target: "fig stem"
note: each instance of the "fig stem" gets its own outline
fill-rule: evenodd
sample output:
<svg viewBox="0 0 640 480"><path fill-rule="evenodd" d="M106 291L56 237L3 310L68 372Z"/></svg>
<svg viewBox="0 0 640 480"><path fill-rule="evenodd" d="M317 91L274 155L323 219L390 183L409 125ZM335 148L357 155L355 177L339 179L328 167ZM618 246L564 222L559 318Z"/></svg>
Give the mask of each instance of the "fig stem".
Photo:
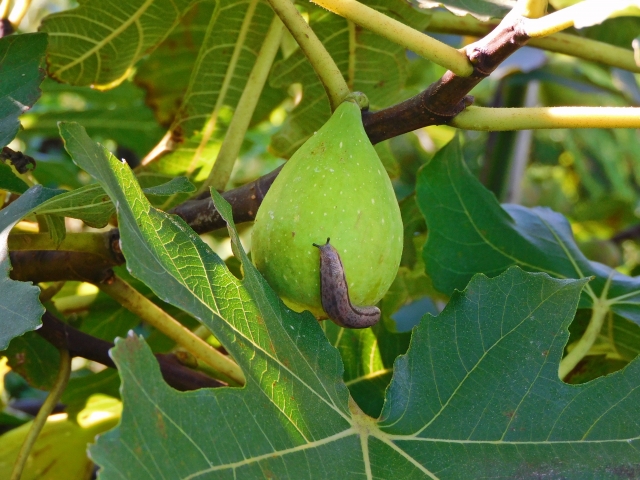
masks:
<svg viewBox="0 0 640 480"><path fill-rule="evenodd" d="M288 29L304 53L314 69L324 87L329 99L333 112L350 92L347 84L340 70L320 40L303 18L291 0L269 0L270 5Z"/></svg>

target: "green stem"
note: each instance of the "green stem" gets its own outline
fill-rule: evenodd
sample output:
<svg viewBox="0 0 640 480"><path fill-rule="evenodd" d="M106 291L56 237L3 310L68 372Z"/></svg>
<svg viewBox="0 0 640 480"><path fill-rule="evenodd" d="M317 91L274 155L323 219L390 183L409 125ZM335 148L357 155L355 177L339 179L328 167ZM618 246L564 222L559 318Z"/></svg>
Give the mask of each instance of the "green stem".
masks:
<svg viewBox="0 0 640 480"><path fill-rule="evenodd" d="M580 339L574 346L572 350L561 360L559 367L559 378L564 379L587 354L594 344L600 333L606 316L609 311L612 302L607 297L613 276L613 272L608 278L599 297L594 302L592 309L592 315L587 328Z"/></svg>
<svg viewBox="0 0 640 480"><path fill-rule="evenodd" d="M279 17L274 17L240 99L238 103L217 157L209 176L202 186L201 191L207 190L211 187L220 191L224 190L229 180L234 165L240 151L241 146L270 71L281 41L283 26Z"/></svg>
<svg viewBox="0 0 640 480"><path fill-rule="evenodd" d="M11 476L11 480L20 480L25 465L31 451L37 439L49 416L58 402L68 382L71 369L71 360L69 352L65 349L60 349L60 364L57 377L52 388L34 420L15 461Z"/></svg>
<svg viewBox="0 0 640 480"><path fill-rule="evenodd" d="M547 37L531 39L526 45L549 51L568 55L634 72L640 73L640 67L636 64L633 52L627 49L600 42L590 39L562 33L558 33ZM497 22L484 23L470 16L458 17L450 13L442 11L434 11L432 15L427 30L436 33L456 34L480 36L486 35L496 26Z"/></svg>
<svg viewBox="0 0 640 480"><path fill-rule="evenodd" d="M288 29L313 67L328 95L332 110L335 110L338 106L350 92L346 82L336 64L322 43L301 15L291 0L268 0L273 9Z"/></svg>
<svg viewBox="0 0 640 480"><path fill-rule="evenodd" d="M592 311L592 315L587 328L578 342L574 346L570 352L561 360L559 368L559 378L564 379L587 354L595 342L601 330L609 308L608 302L600 300L594 304Z"/></svg>
<svg viewBox="0 0 640 480"><path fill-rule="evenodd" d="M518 2L514 8L518 14L526 18L538 18L543 16L546 12L548 4L548 0L518 0Z"/></svg>
<svg viewBox="0 0 640 480"><path fill-rule="evenodd" d="M8 240L8 248L13 251L46 250L73 251L95 254L107 258L112 258L112 253L110 249L104 233L86 232L72 233L67 234L64 240L58 245L51 239L48 233L31 234L21 233L17 233L9 235Z"/></svg>
<svg viewBox="0 0 640 480"><path fill-rule="evenodd" d="M101 290L113 298L130 311L138 316L144 321L169 337L199 360L216 370L244 385L244 376L239 366L228 357L217 351L146 297L140 293L126 282L116 275L107 283L101 283L97 285Z"/></svg>
<svg viewBox="0 0 640 480"><path fill-rule="evenodd" d="M8 18L11 23L16 30L18 28L22 20L26 14L31 4L31 0L16 0L10 14Z"/></svg>
<svg viewBox="0 0 640 480"><path fill-rule="evenodd" d="M594 22L591 18L594 11L604 20L615 16L622 13L629 7L638 2L604 2L601 0L585 0L545 16L541 18L528 20L523 23L524 30L529 37L541 37L549 35L574 26L578 28L585 26L589 26L600 21Z"/></svg>
<svg viewBox="0 0 640 480"><path fill-rule="evenodd" d="M473 67L466 54L435 39L363 4L353 0L311 0L315 3L363 27L408 49L425 58L450 70L458 75L466 77L472 74Z"/></svg>
<svg viewBox="0 0 640 480"><path fill-rule="evenodd" d="M533 129L581 128L640 128L640 108L630 107L548 107L526 108L490 108L470 106L453 119L451 125L458 128L469 130L502 131Z"/></svg>

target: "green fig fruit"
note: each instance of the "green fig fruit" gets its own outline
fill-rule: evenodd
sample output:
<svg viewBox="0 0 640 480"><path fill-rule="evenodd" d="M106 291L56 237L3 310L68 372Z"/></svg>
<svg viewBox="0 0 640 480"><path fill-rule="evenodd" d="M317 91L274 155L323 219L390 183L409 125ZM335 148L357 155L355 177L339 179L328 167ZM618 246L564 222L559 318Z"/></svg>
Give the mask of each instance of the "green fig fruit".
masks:
<svg viewBox="0 0 640 480"><path fill-rule="evenodd" d="M309 310L319 318L327 318L321 304L320 283L320 253L313 243L320 244L331 238L331 244L338 252L343 265L351 303L355 306L375 305L384 295L396 276L402 252L403 230L399 207L389 178L364 130L359 106L351 101L344 101L336 110L326 124L300 147L285 165L266 195L257 213L252 234L252 258L255 265L275 291L289 307L297 311Z"/></svg>

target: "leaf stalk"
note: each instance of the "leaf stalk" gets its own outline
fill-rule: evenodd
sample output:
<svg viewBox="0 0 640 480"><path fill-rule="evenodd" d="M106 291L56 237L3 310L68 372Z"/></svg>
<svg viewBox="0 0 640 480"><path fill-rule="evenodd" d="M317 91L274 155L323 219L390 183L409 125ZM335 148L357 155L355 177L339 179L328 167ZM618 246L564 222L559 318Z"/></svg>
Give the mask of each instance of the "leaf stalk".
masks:
<svg viewBox="0 0 640 480"><path fill-rule="evenodd" d="M581 28L599 23L604 20L619 15L632 6L637 6L637 2L628 0L609 0L607 3L600 0L585 0L540 18L527 20L523 24L526 34L532 37L541 37L549 35L571 27Z"/></svg>
<svg viewBox="0 0 640 480"><path fill-rule="evenodd" d="M347 84L339 68L322 43L301 15L291 0L269 0L270 5L288 29L313 67L328 95L333 112L350 92Z"/></svg>
<svg viewBox="0 0 640 480"><path fill-rule="evenodd" d="M609 311L611 303L607 298L613 274L608 277L600 297L593 303L592 314L588 326L582 336L567 355L561 361L559 367L559 378L564 379L588 353L600 334L606 317Z"/></svg>
<svg viewBox="0 0 640 480"><path fill-rule="evenodd" d="M239 366L229 358L212 347L155 304L118 276L114 275L111 279L97 285L101 290L113 298L130 311L138 316L143 320L169 337L199 360L232 379L241 384L245 383L244 376Z"/></svg>
<svg viewBox="0 0 640 480"><path fill-rule="evenodd" d="M504 131L534 129L578 128L640 128L640 108L632 107L546 107L524 108L493 108L473 106L469 106L452 120L451 125L458 128L469 130L494 131Z"/></svg>
<svg viewBox="0 0 640 480"><path fill-rule="evenodd" d="M470 76L475 69L464 52L460 51L367 6L355 0L311 0L316 4L325 8L330 11L343 17L354 23L396 43L437 64L442 66L463 77Z"/></svg>
<svg viewBox="0 0 640 480"><path fill-rule="evenodd" d="M68 349L60 349L60 363L57 376L53 386L37 414L22 445L15 462L11 476L11 480L19 480L21 476L30 453L40 433L46 422L48 417L54 409L67 385L70 376L71 368L71 358Z"/></svg>

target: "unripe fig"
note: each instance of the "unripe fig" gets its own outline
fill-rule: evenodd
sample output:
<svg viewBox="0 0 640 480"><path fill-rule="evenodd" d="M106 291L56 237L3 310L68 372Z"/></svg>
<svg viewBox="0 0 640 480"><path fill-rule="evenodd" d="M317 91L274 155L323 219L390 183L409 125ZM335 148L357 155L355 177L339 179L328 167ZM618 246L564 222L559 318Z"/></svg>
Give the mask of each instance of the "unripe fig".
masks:
<svg viewBox="0 0 640 480"><path fill-rule="evenodd" d="M396 275L402 253L403 231L399 207L389 178L362 125L360 108L353 101L344 101L323 127L300 147L283 168L266 195L257 213L252 236L252 258L255 265L279 296L295 311L309 310L319 318L327 318L321 304L320 285L320 253L313 243L320 244L330 238L342 261L351 303L355 306L375 305L387 291Z"/></svg>

